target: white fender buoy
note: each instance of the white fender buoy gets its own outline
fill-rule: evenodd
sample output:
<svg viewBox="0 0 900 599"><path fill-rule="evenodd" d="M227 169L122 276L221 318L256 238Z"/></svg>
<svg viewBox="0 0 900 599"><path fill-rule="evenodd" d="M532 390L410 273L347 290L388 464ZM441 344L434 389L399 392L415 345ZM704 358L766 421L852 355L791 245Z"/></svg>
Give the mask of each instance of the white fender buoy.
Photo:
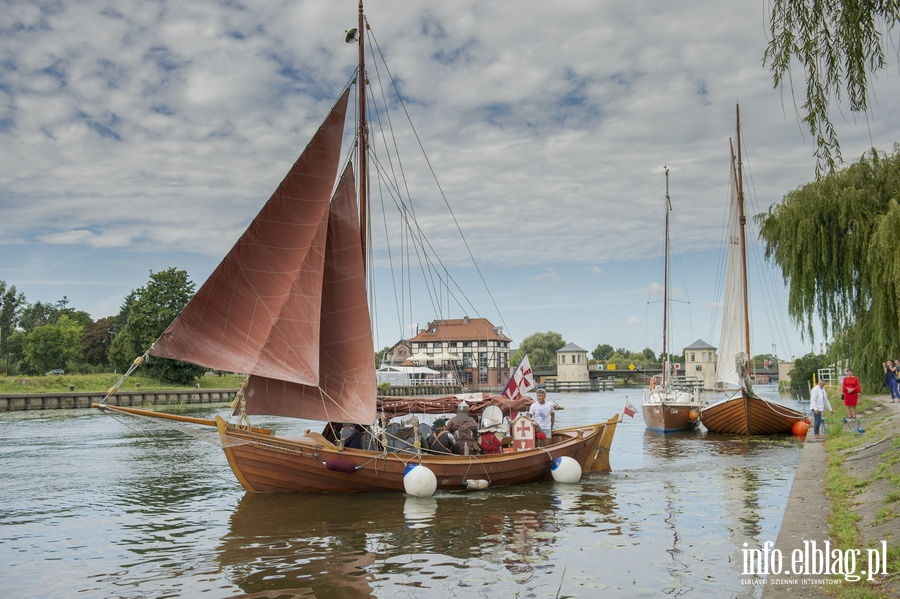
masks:
<svg viewBox="0 0 900 599"><path fill-rule="evenodd" d="M467 490L481 490L488 489L490 485L488 480L481 479L470 479L463 482Z"/></svg>
<svg viewBox="0 0 900 599"><path fill-rule="evenodd" d="M567 456L555 458L552 461L551 470L554 481L566 483L575 483L579 482L582 474L582 470L580 464L574 459Z"/></svg>
<svg viewBox="0 0 900 599"><path fill-rule="evenodd" d="M437 480L435 474L428 468L419 464L411 464L406 467L403 479L404 488L407 494L418 497L430 497L435 493L437 486Z"/></svg>

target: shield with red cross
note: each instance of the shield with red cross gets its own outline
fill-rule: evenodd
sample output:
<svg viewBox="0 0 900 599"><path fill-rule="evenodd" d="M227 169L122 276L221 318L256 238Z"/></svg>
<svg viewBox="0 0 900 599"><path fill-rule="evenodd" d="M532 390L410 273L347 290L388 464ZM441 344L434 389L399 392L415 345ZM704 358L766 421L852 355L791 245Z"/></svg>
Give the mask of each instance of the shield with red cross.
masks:
<svg viewBox="0 0 900 599"><path fill-rule="evenodd" d="M513 423L513 438L514 446L516 451L534 449L535 445L535 426L533 421L525 415L519 415Z"/></svg>

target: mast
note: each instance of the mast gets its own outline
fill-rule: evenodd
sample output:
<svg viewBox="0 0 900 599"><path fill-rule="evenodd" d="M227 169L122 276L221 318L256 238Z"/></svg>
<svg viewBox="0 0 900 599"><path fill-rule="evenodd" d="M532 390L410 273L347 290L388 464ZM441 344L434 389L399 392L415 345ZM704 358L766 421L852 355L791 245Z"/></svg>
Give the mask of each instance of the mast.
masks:
<svg viewBox="0 0 900 599"><path fill-rule="evenodd" d="M668 309L668 295L669 289L668 285L669 269L669 213L671 209L671 203L669 193L669 169L664 166L666 182L665 207L664 272L663 307L663 337L662 350L665 357L663 365L662 381L661 382L664 389L669 379L669 373L670 361L667 348L668 328L668 321L667 317Z"/></svg>
<svg viewBox="0 0 900 599"><path fill-rule="evenodd" d="M737 199L739 211L740 241L742 276L743 310L745 349L748 361L750 360L750 336L749 315L748 284L746 250L746 235L745 231L746 219L744 208L744 199L741 152L741 138L739 104L736 109L737 175Z"/></svg>
<svg viewBox="0 0 900 599"><path fill-rule="evenodd" d="M358 13L358 30L359 34L358 45L358 76L357 80L359 105L358 142L359 184L358 194L361 240L364 268L366 261L367 239L368 230L367 221L367 148L366 99L365 51L364 44L365 37L363 4L363 0L359 0Z"/></svg>

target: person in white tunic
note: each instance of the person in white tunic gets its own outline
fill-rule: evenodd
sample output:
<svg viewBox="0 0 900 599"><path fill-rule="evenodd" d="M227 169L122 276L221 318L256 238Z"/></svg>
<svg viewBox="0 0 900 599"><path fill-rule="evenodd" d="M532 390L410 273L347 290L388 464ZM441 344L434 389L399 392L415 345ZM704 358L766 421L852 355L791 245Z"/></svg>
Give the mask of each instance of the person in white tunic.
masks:
<svg viewBox="0 0 900 599"><path fill-rule="evenodd" d="M820 379L816 387L813 388L810 395L810 408L814 415L814 434L816 438L821 438L825 435L820 435L820 429L822 425L825 411L829 411L833 414L834 412L828 400L825 388L825 381Z"/></svg>
<svg viewBox="0 0 900 599"><path fill-rule="evenodd" d="M538 389L536 393L537 401L530 406L529 411L532 416L535 423L539 426L541 431L549 438L552 432L555 421L555 414L553 404L546 402L546 392L542 389Z"/></svg>

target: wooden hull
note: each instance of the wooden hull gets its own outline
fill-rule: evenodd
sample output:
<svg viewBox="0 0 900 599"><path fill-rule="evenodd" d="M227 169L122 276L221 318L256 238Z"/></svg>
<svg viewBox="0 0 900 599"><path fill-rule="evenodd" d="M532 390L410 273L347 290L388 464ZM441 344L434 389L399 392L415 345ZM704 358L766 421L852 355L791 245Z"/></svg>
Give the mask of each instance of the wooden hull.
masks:
<svg viewBox="0 0 900 599"><path fill-rule="evenodd" d="M404 476L408 465L425 465L436 475L438 490L458 490L467 488L467 481L486 480L491 487L529 483L552 478L551 465L554 458L568 456L580 463L583 472L610 471L609 453L618 419L618 414L606 422L554 431L553 443L543 448L494 455L456 456L417 455L412 453L391 453L339 448L317 433L309 433L296 440L239 429L217 416L217 425L227 459L237 479L248 492L310 492L365 493L404 492Z"/></svg>
<svg viewBox="0 0 900 599"><path fill-rule="evenodd" d="M741 394L736 397L722 401L707 407L701 411L701 421L709 432L742 435L759 435L792 434L794 422L805 420L805 415L788 407L756 397Z"/></svg>
<svg viewBox="0 0 900 599"><path fill-rule="evenodd" d="M684 404L650 403L644 403L642 407L643 416L647 429L656 432L670 432L691 430L697 427L700 421L698 417L701 409L700 405ZM694 419L690 418L693 411Z"/></svg>

